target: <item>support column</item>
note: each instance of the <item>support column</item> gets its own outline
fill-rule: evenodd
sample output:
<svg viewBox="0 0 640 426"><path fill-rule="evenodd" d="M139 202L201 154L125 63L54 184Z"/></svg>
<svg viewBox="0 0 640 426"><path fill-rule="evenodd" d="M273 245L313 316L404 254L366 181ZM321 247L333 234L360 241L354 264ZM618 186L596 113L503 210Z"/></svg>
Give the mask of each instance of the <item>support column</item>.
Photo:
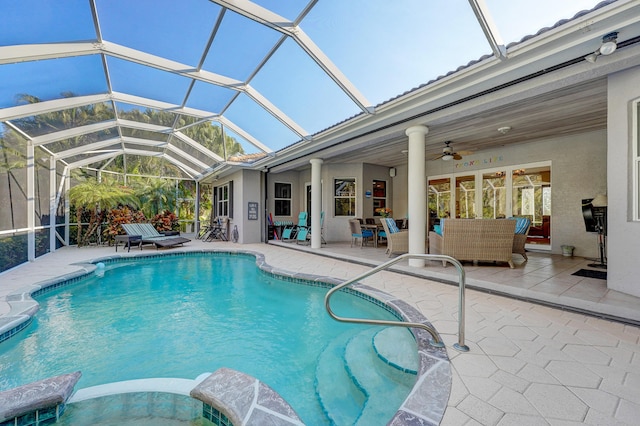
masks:
<svg viewBox="0 0 640 426"><path fill-rule="evenodd" d="M311 166L311 244L311 248L317 249L321 248L322 235L321 222L322 200L321 171L323 160L315 158L310 160Z"/></svg>
<svg viewBox="0 0 640 426"><path fill-rule="evenodd" d="M56 249L56 212L57 202L56 169L56 160L52 155L49 159L49 231L50 245L49 250L52 254Z"/></svg>
<svg viewBox="0 0 640 426"><path fill-rule="evenodd" d="M28 250L28 260L31 261L35 260L36 255L35 254L35 169L34 146L32 141L28 139L27 146L27 208Z"/></svg>
<svg viewBox="0 0 640 426"><path fill-rule="evenodd" d="M200 197L201 197L199 181L195 181L196 189L195 202L195 206L194 225L195 235L196 237L199 233L200 227L201 226L199 217L200 209Z"/></svg>
<svg viewBox="0 0 640 426"><path fill-rule="evenodd" d="M425 137L428 132L428 127L420 125L408 128L405 133L408 137L408 205L409 231L409 254L423 254L427 251L425 241L426 235L427 202L426 185ZM410 266L422 267L426 264L423 259L411 259L408 261Z"/></svg>
<svg viewBox="0 0 640 426"><path fill-rule="evenodd" d="M65 220L64 237L65 245L68 246L70 245L70 205L69 194L71 186L70 182L71 178L71 170L67 167L65 167L63 175L64 185L64 206Z"/></svg>

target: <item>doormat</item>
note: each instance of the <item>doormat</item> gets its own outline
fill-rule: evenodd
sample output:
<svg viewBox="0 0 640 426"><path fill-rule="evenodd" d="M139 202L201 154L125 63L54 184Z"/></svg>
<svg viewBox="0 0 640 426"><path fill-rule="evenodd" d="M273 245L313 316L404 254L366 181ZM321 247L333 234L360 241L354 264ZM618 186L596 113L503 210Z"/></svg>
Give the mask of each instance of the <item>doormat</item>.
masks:
<svg viewBox="0 0 640 426"><path fill-rule="evenodd" d="M572 274L573 275L592 278L607 280L607 272L603 271L591 270L585 269L581 269Z"/></svg>

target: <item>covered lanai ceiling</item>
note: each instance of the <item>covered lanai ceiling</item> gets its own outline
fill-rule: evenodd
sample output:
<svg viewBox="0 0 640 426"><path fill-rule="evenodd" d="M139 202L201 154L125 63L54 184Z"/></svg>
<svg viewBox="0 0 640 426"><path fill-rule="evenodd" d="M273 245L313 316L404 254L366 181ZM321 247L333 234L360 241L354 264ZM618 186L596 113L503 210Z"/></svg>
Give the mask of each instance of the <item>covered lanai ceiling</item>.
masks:
<svg viewBox="0 0 640 426"><path fill-rule="evenodd" d="M562 19L581 15L581 9L601 8L615 2L580 1L542 11L539 2L513 1L506 8L501 0L459 0L446 2L366 0L258 1L185 0L181 1L77 0L2 2L3 23L0 30L0 134L33 143L70 168L89 167L98 170L122 170L135 175L139 157L157 157L157 174L197 180L238 167L258 168L309 152L327 145L327 130L339 129L345 121L375 121L397 102L396 95L431 81L441 81L448 72L483 57L504 64L511 60L506 46ZM594 33L579 46L588 52L597 48L599 34ZM593 93L603 95L602 82L588 86ZM596 96L600 108L605 98Z"/></svg>

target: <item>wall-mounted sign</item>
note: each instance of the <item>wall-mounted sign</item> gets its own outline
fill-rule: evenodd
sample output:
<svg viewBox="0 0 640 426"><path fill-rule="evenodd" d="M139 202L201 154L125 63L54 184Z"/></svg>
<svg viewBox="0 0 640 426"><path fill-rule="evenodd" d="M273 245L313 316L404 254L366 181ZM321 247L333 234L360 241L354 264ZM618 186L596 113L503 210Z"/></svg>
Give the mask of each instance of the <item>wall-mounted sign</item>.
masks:
<svg viewBox="0 0 640 426"><path fill-rule="evenodd" d="M365 197L368 198L370 198L372 196L372 192L369 190L368 189L365 193Z"/></svg>
<svg viewBox="0 0 640 426"><path fill-rule="evenodd" d="M455 163L455 169L462 168L478 166L484 166L499 162L503 162L504 160L502 155L495 156L481 159L473 159Z"/></svg>
<svg viewBox="0 0 640 426"><path fill-rule="evenodd" d="M248 220L258 220L258 202L248 202Z"/></svg>

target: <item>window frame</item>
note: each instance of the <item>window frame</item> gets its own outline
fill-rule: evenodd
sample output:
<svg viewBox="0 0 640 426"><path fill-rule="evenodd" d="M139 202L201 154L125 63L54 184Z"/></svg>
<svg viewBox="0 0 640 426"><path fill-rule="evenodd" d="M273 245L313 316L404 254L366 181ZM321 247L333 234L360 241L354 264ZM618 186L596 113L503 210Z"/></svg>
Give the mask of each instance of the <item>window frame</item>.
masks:
<svg viewBox="0 0 640 426"><path fill-rule="evenodd" d="M224 217L233 218L233 181L230 181L218 186L214 186L214 198L214 207L215 217ZM226 188L226 197L224 197L225 193Z"/></svg>
<svg viewBox="0 0 640 426"><path fill-rule="evenodd" d="M354 177L348 177L344 178L338 177L333 177L333 199L334 217L355 217L357 210L357 179ZM353 192L347 195L336 195L337 183L338 181L349 182L353 182ZM338 200L344 200L349 199L353 201L349 204L353 208L345 214L338 214Z"/></svg>
<svg viewBox="0 0 640 426"><path fill-rule="evenodd" d="M274 184L274 216L291 216L292 212L292 204L293 184L290 182L283 182L276 181ZM289 197L279 196L278 185L288 186L289 188L288 193ZM284 213L278 209L280 202L282 206L288 206L288 212Z"/></svg>

